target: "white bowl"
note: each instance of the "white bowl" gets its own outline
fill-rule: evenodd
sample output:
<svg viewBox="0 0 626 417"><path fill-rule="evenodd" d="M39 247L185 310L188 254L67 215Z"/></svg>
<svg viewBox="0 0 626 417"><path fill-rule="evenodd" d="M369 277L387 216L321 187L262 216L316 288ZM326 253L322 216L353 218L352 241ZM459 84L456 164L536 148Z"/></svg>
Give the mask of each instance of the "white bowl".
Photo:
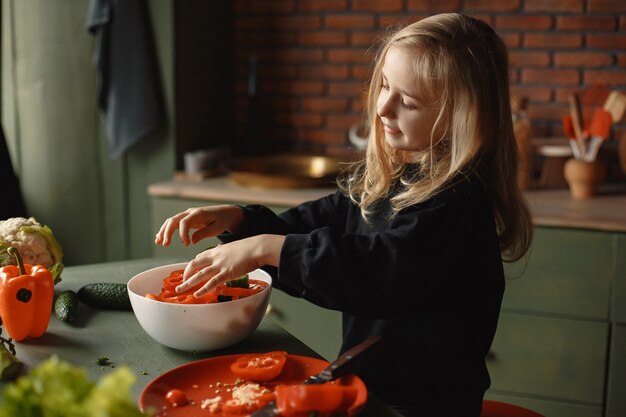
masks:
<svg viewBox="0 0 626 417"><path fill-rule="evenodd" d="M163 280L173 271L185 268L186 262L161 266L139 273L128 281L128 291L134 314L142 327L155 341L172 348L187 351L205 351L216 350L236 344L250 335L260 324L267 306L271 289L271 276L262 270L256 270L248 274L250 278L267 282L270 286L255 294L235 301L207 304L176 304L157 301L145 297L147 293L160 294Z"/></svg>

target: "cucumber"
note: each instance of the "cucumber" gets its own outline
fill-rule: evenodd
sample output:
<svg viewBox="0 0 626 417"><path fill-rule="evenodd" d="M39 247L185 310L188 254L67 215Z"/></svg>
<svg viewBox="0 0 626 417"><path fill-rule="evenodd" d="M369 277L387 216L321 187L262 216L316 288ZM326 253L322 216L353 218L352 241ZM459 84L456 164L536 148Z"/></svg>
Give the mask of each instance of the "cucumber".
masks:
<svg viewBox="0 0 626 417"><path fill-rule="evenodd" d="M240 277L226 282L226 286L230 287L245 288L249 288L249 278L248 274L245 274Z"/></svg>
<svg viewBox="0 0 626 417"><path fill-rule="evenodd" d="M71 290L67 290L58 295L54 303L54 312L57 318L64 322L71 323L75 322L78 316L78 310L79 302L77 294Z"/></svg>
<svg viewBox="0 0 626 417"><path fill-rule="evenodd" d="M249 288L249 278L248 274L245 274L240 277L226 282L226 286L229 287L245 288ZM232 301L232 296L218 295L218 301L221 302Z"/></svg>
<svg viewBox="0 0 626 417"><path fill-rule="evenodd" d="M78 291L78 299L85 304L94 307L117 310L132 310L132 308L128 294L126 284L116 283L92 283L84 286Z"/></svg>

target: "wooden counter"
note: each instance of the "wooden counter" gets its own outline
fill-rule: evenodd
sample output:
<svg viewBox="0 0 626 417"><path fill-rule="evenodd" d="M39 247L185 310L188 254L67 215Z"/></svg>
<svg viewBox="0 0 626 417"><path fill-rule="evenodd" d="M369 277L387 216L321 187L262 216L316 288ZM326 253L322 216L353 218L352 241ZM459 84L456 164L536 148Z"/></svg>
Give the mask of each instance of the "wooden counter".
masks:
<svg viewBox="0 0 626 417"><path fill-rule="evenodd" d="M600 195L588 200L578 200L572 199L567 189L532 190L525 193L533 211L535 224L543 226L626 232L626 184L606 186L602 189ZM273 189L248 187L239 185L227 177L215 177L203 181L177 180L149 185L148 193L153 197L175 198L193 200L232 202L244 204L263 204L273 206L291 207L307 201L319 198L334 192L336 188L306 189Z"/></svg>
<svg viewBox="0 0 626 417"><path fill-rule="evenodd" d="M266 205L292 207L306 201L314 200L335 192L336 188L332 187L326 188L284 189L258 188L239 185L228 177L221 177L209 178L202 181L188 180L183 179L151 184L148 188L149 195L153 197L165 197L213 201L223 201L238 202L244 204L262 204Z"/></svg>

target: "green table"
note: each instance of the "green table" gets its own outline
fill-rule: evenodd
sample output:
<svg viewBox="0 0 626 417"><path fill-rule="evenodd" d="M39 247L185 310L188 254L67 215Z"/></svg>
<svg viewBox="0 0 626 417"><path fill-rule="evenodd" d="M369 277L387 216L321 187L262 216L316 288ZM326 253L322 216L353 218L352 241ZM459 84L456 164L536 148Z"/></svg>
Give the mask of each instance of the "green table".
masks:
<svg viewBox="0 0 626 417"><path fill-rule="evenodd" d="M106 356L117 366L125 365L133 371L138 379L132 390L137 399L145 386L160 374L185 363L212 357L250 352L259 352L275 350L285 350L289 353L320 358L315 352L268 318L264 318L257 330L245 340L234 346L216 351L203 353L191 353L175 350L159 344L144 332L132 312L100 310L80 305L78 324L70 325L62 322L53 315L46 333L41 337L16 343L17 356L29 368L55 354L61 359L86 368L94 380L111 371L108 367L102 368L95 363L99 356ZM166 264L185 260L157 258L68 267L64 270L61 282L54 288L57 293L70 289L76 291L88 282L116 282L125 283L133 276L141 271ZM395 417L400 416L371 394L362 417Z"/></svg>

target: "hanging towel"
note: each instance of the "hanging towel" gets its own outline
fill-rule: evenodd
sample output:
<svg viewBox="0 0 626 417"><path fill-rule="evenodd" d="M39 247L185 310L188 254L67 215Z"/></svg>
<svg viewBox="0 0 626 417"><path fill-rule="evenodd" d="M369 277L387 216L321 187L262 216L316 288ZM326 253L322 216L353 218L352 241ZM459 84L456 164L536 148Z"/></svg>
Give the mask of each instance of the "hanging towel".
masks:
<svg viewBox="0 0 626 417"><path fill-rule="evenodd" d="M116 159L137 142L163 123L164 114L159 85L158 68L153 45L146 0L90 0L87 19L87 29L95 38L93 61L99 73L98 105L104 120L109 146L111 159Z"/></svg>

